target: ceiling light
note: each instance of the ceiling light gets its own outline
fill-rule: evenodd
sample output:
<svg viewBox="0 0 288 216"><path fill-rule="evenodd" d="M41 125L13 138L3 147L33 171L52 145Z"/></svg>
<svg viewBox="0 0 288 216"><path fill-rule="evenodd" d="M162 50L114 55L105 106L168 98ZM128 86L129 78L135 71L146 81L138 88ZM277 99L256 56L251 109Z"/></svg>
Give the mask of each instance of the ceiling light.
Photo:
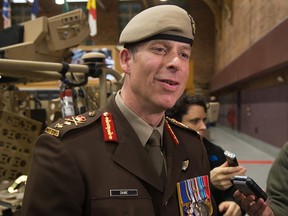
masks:
<svg viewBox="0 0 288 216"><path fill-rule="evenodd" d="M33 0L12 0L9 2L14 3L28 3L26 2L32 3L35 1ZM86 2L89 0L66 0L66 2ZM57 0L54 2L59 1ZM63 1L64 3L64 0Z"/></svg>

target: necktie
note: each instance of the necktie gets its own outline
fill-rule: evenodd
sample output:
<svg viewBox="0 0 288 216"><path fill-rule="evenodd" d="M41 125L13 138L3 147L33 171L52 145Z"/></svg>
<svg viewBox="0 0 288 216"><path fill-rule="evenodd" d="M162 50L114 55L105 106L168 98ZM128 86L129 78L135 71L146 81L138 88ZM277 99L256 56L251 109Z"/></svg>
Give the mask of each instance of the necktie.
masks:
<svg viewBox="0 0 288 216"><path fill-rule="evenodd" d="M160 177L163 168L164 162L164 158L163 154L161 150L160 141L160 134L157 130L153 130L153 131L146 145L146 148L148 152L148 155L150 159L154 165L156 170Z"/></svg>

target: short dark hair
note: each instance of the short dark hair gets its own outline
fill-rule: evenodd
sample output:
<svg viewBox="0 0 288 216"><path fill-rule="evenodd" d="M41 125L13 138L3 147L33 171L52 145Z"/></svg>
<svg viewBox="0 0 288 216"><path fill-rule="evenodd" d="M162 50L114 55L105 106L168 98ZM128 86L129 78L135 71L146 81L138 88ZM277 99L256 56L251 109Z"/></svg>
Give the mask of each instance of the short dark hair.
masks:
<svg viewBox="0 0 288 216"><path fill-rule="evenodd" d="M198 105L204 108L205 113L207 113L208 106L207 105L206 100L204 96L198 96L192 95L188 93L184 93L178 100L174 106L166 111L166 116L173 118L178 121L181 122L182 120L182 116L188 113L188 108L192 105Z"/></svg>

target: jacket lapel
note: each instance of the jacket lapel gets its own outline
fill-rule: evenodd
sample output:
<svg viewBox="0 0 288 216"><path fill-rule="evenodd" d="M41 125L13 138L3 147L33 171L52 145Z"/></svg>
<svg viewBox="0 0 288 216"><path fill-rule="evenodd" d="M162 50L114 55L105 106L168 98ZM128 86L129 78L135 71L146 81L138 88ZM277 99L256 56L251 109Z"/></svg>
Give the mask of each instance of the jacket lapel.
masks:
<svg viewBox="0 0 288 216"><path fill-rule="evenodd" d="M174 194L176 189L176 185L179 180L179 177L181 174L182 169L183 161L187 159L188 156L183 147L184 146L180 147L181 143L180 143L176 145L174 141L171 137L166 128L165 127L164 134L164 142L166 146L166 161L168 169L167 178L167 184L165 188L164 196L164 200L168 200L168 198Z"/></svg>
<svg viewBox="0 0 288 216"><path fill-rule="evenodd" d="M144 148L140 142L136 134L135 135L134 131L132 135L131 130L129 134L123 134L119 141L119 145L113 157L115 163L119 164L119 165L133 174L151 185L161 191L163 191L164 186L159 176L154 169L151 162L148 158L148 156Z"/></svg>
<svg viewBox="0 0 288 216"><path fill-rule="evenodd" d="M134 130L124 117L117 106L114 99L108 103L108 107L107 111L111 111L114 119L115 127L118 139L118 146L113 156L114 162L128 171L139 178L148 183L160 191L164 191L164 186L161 179L157 173L148 157L147 153Z"/></svg>

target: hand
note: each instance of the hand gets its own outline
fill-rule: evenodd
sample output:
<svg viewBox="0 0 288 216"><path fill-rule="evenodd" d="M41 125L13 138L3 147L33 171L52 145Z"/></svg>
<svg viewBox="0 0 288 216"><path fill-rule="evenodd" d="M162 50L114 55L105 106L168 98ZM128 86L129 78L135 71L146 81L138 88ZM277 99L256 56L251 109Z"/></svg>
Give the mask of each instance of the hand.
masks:
<svg viewBox="0 0 288 216"><path fill-rule="evenodd" d="M214 187L220 190L225 190L231 187L232 185L231 181L229 180L233 179L231 178L237 175L245 175L246 170L247 169L241 166L233 167L229 167L227 160L226 162L221 165L222 166L217 167L210 171L210 180Z"/></svg>
<svg viewBox="0 0 288 216"><path fill-rule="evenodd" d="M241 216L242 214L241 208L240 207L236 202L232 201L225 201L221 202L219 206L219 210L223 215L224 216Z"/></svg>
<svg viewBox="0 0 288 216"><path fill-rule="evenodd" d="M238 203L241 203L241 206L246 212L249 216L275 216L271 208L268 203L263 200L264 199L260 198L257 200L255 200L255 196L254 195L250 195L246 197L238 190L236 190L233 196L236 199Z"/></svg>

